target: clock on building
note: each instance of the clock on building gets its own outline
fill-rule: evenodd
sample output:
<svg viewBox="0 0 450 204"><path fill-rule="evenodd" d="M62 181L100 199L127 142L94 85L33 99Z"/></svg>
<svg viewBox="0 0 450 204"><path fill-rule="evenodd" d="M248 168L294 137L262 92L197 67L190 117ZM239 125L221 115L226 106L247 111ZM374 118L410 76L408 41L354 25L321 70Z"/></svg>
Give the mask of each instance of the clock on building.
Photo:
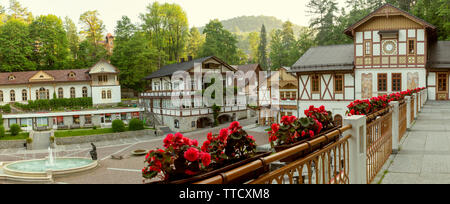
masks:
<svg viewBox="0 0 450 204"><path fill-rule="evenodd" d="M393 55L397 54L397 44L396 40L384 40L382 44L382 47L383 55Z"/></svg>

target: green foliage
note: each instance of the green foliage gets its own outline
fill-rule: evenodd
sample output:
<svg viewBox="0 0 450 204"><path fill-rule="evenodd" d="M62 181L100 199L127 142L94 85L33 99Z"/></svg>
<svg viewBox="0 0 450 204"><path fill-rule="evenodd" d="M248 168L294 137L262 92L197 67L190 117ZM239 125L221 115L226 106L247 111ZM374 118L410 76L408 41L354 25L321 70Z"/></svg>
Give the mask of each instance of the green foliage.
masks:
<svg viewBox="0 0 450 204"><path fill-rule="evenodd" d="M5 137L5 129L3 125L0 125L0 138L1 138Z"/></svg>
<svg viewBox="0 0 450 204"><path fill-rule="evenodd" d="M268 61L267 46L268 46L266 29L264 23L261 28L259 45L258 48L258 58L257 60L263 70L267 70L268 66Z"/></svg>
<svg viewBox="0 0 450 204"><path fill-rule="evenodd" d="M21 127L17 124L12 124L10 127L10 131L12 136L17 136L21 131Z"/></svg>
<svg viewBox="0 0 450 204"><path fill-rule="evenodd" d="M15 103L14 105L17 107L21 108L22 110L29 111L36 110L34 111L44 110L48 110L53 109L51 110L66 108L81 108L81 107L85 108L92 107L92 98L88 97L86 98L57 98L49 100L40 100L28 101L28 104Z"/></svg>
<svg viewBox="0 0 450 204"><path fill-rule="evenodd" d="M115 120L112 123L112 128L114 132L125 132L126 128L125 130L125 125L123 121L119 119Z"/></svg>
<svg viewBox="0 0 450 204"><path fill-rule="evenodd" d="M9 19L4 25L0 26L0 71L4 72L27 71L36 69L36 66L34 62L30 60L33 50L33 42L29 35L29 29L28 25L21 21L14 19Z"/></svg>
<svg viewBox="0 0 450 204"><path fill-rule="evenodd" d="M11 113L11 108L9 104L5 104L7 105L0 106L0 110L1 110L6 113ZM4 123L3 122L3 119L1 119L1 123L0 124Z"/></svg>
<svg viewBox="0 0 450 204"><path fill-rule="evenodd" d="M238 53L237 42L236 36L230 32L224 29L222 24L217 20L211 20L206 26L203 32L206 36L206 39L201 51L201 56L205 57L208 56L216 56L230 64L239 64L240 60L240 57Z"/></svg>
<svg viewBox="0 0 450 204"><path fill-rule="evenodd" d="M194 28L191 28L189 35L189 39L187 43L186 52L187 52L186 55L189 56L193 56L191 57L196 58L199 56L200 52L201 49L205 41L205 37L201 34L197 28L193 27Z"/></svg>
<svg viewBox="0 0 450 204"><path fill-rule="evenodd" d="M67 66L67 58L69 54L68 42L67 38L66 33L63 26L62 20L56 16L52 15L48 15L44 16L40 16L33 21L30 25L30 37L33 42L37 42L38 48L33 51L32 59L37 66L39 70L48 70L59 69L63 68Z"/></svg>
<svg viewBox="0 0 450 204"><path fill-rule="evenodd" d="M33 142L33 139L28 137L27 139L26 137L26 141L29 145L30 144Z"/></svg>
<svg viewBox="0 0 450 204"><path fill-rule="evenodd" d="M214 122L214 127L218 126L219 124L218 118L221 108L221 107L216 105L215 103L212 107Z"/></svg>
<svg viewBox="0 0 450 204"><path fill-rule="evenodd" d="M142 130L144 129L144 125L143 121L142 121L138 119L134 118L135 119L130 120L129 125L129 130L132 131Z"/></svg>

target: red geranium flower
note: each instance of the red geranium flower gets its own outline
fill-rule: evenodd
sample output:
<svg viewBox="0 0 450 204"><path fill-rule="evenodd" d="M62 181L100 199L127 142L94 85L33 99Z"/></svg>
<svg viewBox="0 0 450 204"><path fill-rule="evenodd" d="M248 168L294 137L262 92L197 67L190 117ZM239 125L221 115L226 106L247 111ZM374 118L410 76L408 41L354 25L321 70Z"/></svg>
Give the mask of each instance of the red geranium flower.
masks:
<svg viewBox="0 0 450 204"><path fill-rule="evenodd" d="M192 147L188 149L184 154L184 158L189 161L192 162L196 161L197 159L198 161L199 155L199 150L195 148L192 148Z"/></svg>

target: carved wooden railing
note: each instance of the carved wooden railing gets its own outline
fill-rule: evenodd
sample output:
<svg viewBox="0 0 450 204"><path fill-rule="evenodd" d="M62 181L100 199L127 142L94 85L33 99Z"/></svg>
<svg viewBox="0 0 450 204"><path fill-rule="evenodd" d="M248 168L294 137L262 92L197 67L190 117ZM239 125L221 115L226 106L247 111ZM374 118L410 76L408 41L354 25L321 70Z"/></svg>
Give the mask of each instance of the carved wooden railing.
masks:
<svg viewBox="0 0 450 204"><path fill-rule="evenodd" d="M399 106L399 141L401 141L401 140L406 133L407 127L407 103L403 103L403 104Z"/></svg>
<svg viewBox="0 0 450 204"><path fill-rule="evenodd" d="M220 175L198 182L196 184L221 184L226 183L258 169L266 167L270 164L307 150L322 144L334 140L338 140L316 151L311 153L300 159L280 168L265 174L254 180L247 182L252 184L275 183L281 184L288 183L341 183L349 183L348 175L349 169L349 146L348 141L351 135L341 136L344 132L351 129L352 125L347 125L335 131L310 141L274 154L229 171Z"/></svg>
<svg viewBox="0 0 450 204"><path fill-rule="evenodd" d="M392 111L389 111L387 114L380 116L376 114L367 118L373 117L377 119L373 120L367 120L372 122L369 122L366 127L367 128L366 135L366 148L367 158L366 162L367 172L366 176L367 178L367 183L371 183L374 179L392 153Z"/></svg>

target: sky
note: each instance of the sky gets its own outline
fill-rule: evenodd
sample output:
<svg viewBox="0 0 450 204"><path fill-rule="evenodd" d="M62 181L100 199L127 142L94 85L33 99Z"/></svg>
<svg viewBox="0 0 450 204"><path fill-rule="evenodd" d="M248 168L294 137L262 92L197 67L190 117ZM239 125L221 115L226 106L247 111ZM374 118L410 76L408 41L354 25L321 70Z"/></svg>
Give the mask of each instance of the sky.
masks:
<svg viewBox="0 0 450 204"><path fill-rule="evenodd" d="M284 21L289 20L296 24L305 26L309 24L310 16L308 15L306 5L309 0L157 0L161 3L175 3L180 5L187 14L190 27L198 27L203 26L213 19L224 20L240 16L257 16L261 15L274 16ZM93 10L98 10L108 33L113 33L118 20L124 15L128 16L134 23L140 23L139 14L146 12L146 7L156 0L17 0L36 16L40 15L53 14L62 18L68 16L81 28L78 23L80 15L86 11ZM0 0L0 4L8 8L9 4L9 0ZM345 0L337 0L340 6L344 6Z"/></svg>

